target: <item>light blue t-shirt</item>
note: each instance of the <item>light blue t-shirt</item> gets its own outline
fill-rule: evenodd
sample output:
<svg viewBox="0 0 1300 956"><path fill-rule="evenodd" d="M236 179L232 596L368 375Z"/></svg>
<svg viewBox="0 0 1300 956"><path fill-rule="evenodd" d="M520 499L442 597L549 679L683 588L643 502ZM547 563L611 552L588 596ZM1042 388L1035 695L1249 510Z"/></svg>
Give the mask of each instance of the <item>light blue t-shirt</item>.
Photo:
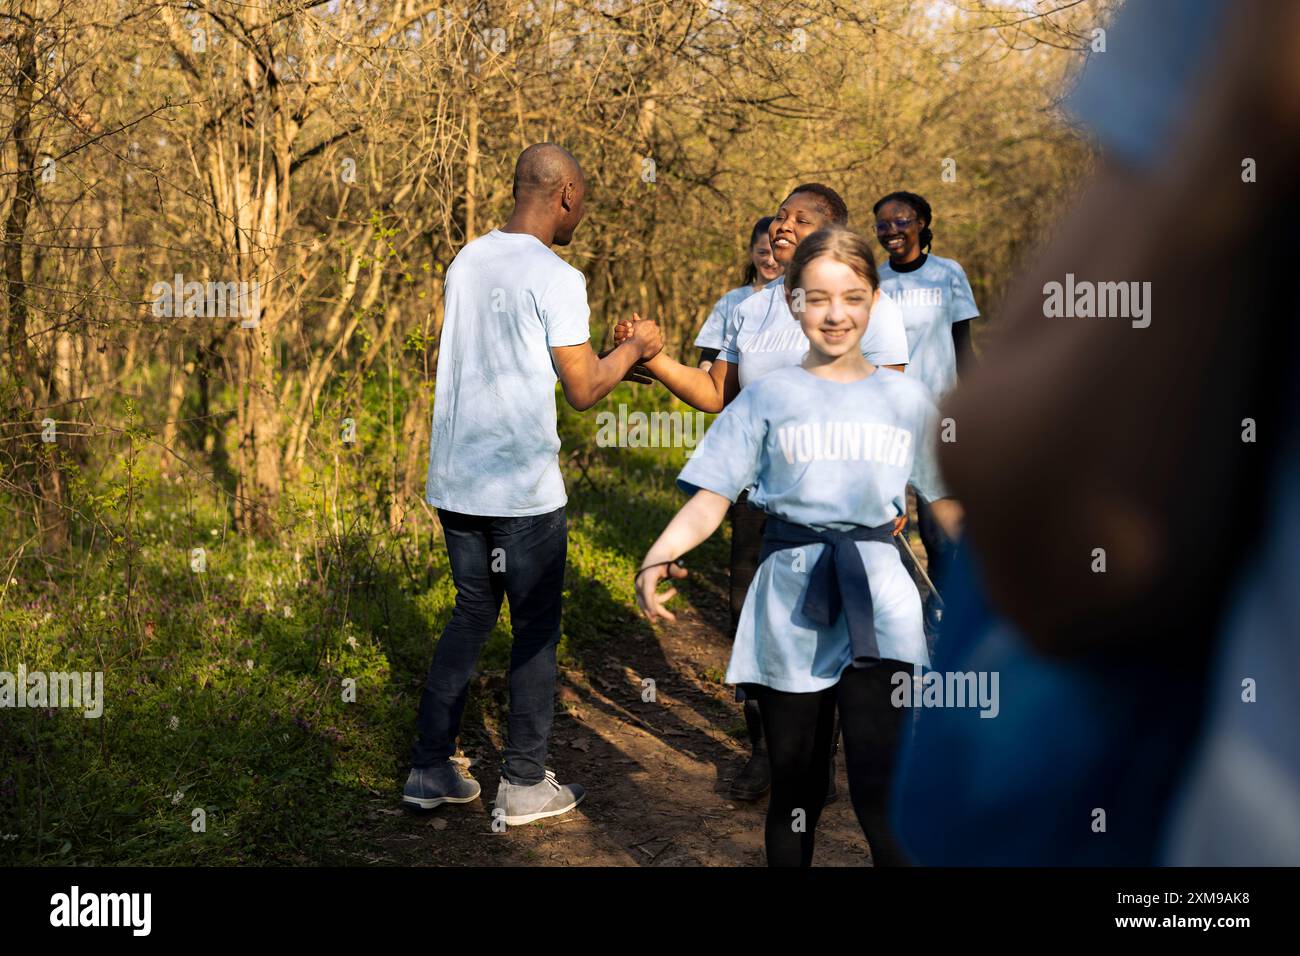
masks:
<svg viewBox="0 0 1300 956"><path fill-rule="evenodd" d="M957 382L956 356L952 330L953 324L975 318L979 314L965 272L956 261L929 254L921 268L908 272L896 272L887 261L879 267L881 287L900 308L907 337L909 362L906 373L922 382L938 403Z"/></svg>
<svg viewBox="0 0 1300 956"><path fill-rule="evenodd" d="M908 480L934 499L947 496L937 474L925 469L934 456L916 454L918 447L933 439L935 410L924 388L895 370L880 367L864 379L846 384L819 378L799 365L774 370L747 388L718 416L678 478L678 486L689 495L706 488L733 501L749 487L751 505L792 522L825 530L880 526L904 513ZM729 683L754 683L789 692L816 692L834 685L854 658L843 613L832 628L820 630L800 612L808 581L824 544L774 552L759 566L744 602L726 678ZM929 665L919 594L893 542L857 542L870 583L877 640L882 657Z"/></svg>
<svg viewBox="0 0 1300 956"><path fill-rule="evenodd" d="M445 286L445 309L437 368L426 500L435 507L471 515L515 517L547 513L566 505L567 497L559 465L555 385L558 379L550 348L585 344L589 339L589 315L584 276L532 235L493 231L465 245L448 269Z"/></svg>
<svg viewBox="0 0 1300 956"><path fill-rule="evenodd" d="M728 291L717 301L701 329L694 343L695 347L703 349L723 349L726 318L738 304L756 293L751 286L746 285Z"/></svg>
<svg viewBox="0 0 1300 956"><path fill-rule="evenodd" d="M742 390L775 369L799 365L810 347L800 323L791 312L785 296L784 277L779 277L732 309L725 326L724 343L718 358L738 366L739 383ZM860 347L865 357L875 365L894 365L908 363L907 339L900 310L887 294L883 293L871 311L867 329L861 340Z"/></svg>

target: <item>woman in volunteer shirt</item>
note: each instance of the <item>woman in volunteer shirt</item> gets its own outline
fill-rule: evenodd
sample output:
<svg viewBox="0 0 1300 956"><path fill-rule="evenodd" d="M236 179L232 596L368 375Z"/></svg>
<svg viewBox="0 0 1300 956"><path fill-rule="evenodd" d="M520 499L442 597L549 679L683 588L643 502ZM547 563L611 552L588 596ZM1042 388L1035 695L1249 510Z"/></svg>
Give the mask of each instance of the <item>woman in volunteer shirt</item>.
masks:
<svg viewBox="0 0 1300 956"><path fill-rule="evenodd" d="M741 389L776 368L799 364L809 345L788 304L783 281L779 279L735 306L725 320L722 350L708 371L683 365L661 351L644 367L680 399L703 412L718 412L737 396ZM783 268L788 268L802 239L827 226L846 227L849 217L847 206L836 191L818 182L798 185L783 202L768 228L774 260ZM861 351L871 362L901 370L908 363L907 338L900 309L883 292L876 308L876 319L861 343ZM631 322L621 320L614 329L616 345L631 335Z"/></svg>
<svg viewBox="0 0 1300 956"><path fill-rule="evenodd" d="M694 343L700 351L699 367L707 372L722 348L726 317L737 304L762 289L767 284L780 276L785 268L774 260L768 231L773 217L769 216L760 219L754 224L751 234L748 252L749 260L745 270L742 286L730 290L719 299L701 329Z"/></svg>
<svg viewBox="0 0 1300 956"><path fill-rule="evenodd" d="M892 541L909 480L932 499L945 497L928 455L916 453L933 437L935 411L926 388L896 370L875 367L859 348L882 300L872 254L866 240L844 229L828 229L804 238L787 270L786 304L797 314L808 344L801 362L772 370L744 389L716 420L678 478L679 487L692 495L645 556L637 576L638 604L649 619L674 617L662 606L676 591L655 592L660 579L686 576L677 560L717 530L731 502L749 487L751 503L767 514L760 565L744 605L726 677L759 701L773 774L764 837L769 865L811 865L816 825L825 799L836 706L841 716L852 803L878 866L905 862L887 826L887 804L895 750L909 713L914 665L928 666L919 595Z"/></svg>
<svg viewBox="0 0 1300 956"><path fill-rule="evenodd" d="M979 315L967 277L959 263L929 253L933 240L931 207L922 196L898 190L883 197L874 205L876 237L890 257L880 268L881 287L901 308L908 342L909 366L907 372L929 388L937 404L956 383L958 371L972 361L970 322ZM930 577L942 594L954 546L934 517L931 503L918 493L917 507L920 536L926 551Z"/></svg>
<svg viewBox="0 0 1300 956"><path fill-rule="evenodd" d="M728 292L717 302L695 341L701 357L698 367L707 373L722 348L727 319L734 307L781 276L785 267L773 258L769 229L774 217L766 216L757 220L751 232L748 263L742 286ZM729 786L729 797L744 801L758 800L769 788L770 773L762 736L762 726L755 701L742 704L751 756ZM735 633L745 592L752 578L756 556L751 556L746 566L736 571L737 561L744 562L733 549L730 604L730 632ZM761 532L762 515L741 503L731 513L732 541L757 541Z"/></svg>
<svg viewBox="0 0 1300 956"><path fill-rule="evenodd" d="M706 412L718 412L750 384L775 369L798 365L809 348L808 339L788 305L784 282L778 279L737 305L727 317L722 350L708 372L680 364L661 352L645 368L685 403ZM828 226L846 226L849 216L846 204L836 191L818 182L798 185L782 203L768 229L774 260L786 270L802 239ZM732 632L736 630L744 601L759 563L765 515L742 494L731 509L730 602ZM906 336L900 311L887 295L881 294L873 311L873 323L860 342L861 351L871 363L901 370L908 361ZM730 796L742 800L757 800L769 788L770 768L763 747L763 727L758 704L741 692L752 755L731 785ZM620 322L614 331L617 344L631 334L631 322ZM834 767L828 755L828 797L835 797Z"/></svg>

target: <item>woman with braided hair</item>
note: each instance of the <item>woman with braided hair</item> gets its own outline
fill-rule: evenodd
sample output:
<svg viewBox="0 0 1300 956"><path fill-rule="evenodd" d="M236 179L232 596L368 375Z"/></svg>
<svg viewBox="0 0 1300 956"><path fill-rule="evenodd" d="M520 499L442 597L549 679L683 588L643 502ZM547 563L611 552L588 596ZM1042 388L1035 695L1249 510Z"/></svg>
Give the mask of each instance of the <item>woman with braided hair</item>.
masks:
<svg viewBox="0 0 1300 956"><path fill-rule="evenodd" d="M890 257L880 268L881 287L901 308L908 342L909 363L906 373L928 387L936 404L956 385L958 370L968 368L973 359L970 330L971 321L979 315L967 277L959 262L932 254L933 216L929 202L913 192L895 191L879 199L873 207L877 240ZM952 540L944 534L930 502L917 493L918 528L927 556L930 577L939 592L943 591L954 548Z"/></svg>

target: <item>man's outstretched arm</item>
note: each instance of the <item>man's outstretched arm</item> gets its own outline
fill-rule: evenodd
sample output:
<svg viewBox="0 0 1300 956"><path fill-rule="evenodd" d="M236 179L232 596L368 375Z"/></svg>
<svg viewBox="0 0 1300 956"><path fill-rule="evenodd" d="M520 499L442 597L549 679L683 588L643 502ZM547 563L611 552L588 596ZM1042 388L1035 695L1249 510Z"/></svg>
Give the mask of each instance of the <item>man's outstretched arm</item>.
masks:
<svg viewBox="0 0 1300 956"><path fill-rule="evenodd" d="M591 407L627 377L632 368L657 354L662 346L662 334L653 320L638 320L632 337L602 357L597 355L588 343L573 346L553 347L551 351L566 399L573 408L582 411Z"/></svg>

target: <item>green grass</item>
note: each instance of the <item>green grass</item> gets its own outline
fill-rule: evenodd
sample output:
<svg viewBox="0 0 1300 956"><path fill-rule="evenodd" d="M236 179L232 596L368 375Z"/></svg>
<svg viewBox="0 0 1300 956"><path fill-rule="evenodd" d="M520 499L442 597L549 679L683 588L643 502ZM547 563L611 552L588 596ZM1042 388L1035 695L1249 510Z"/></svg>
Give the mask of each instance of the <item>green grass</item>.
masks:
<svg viewBox="0 0 1300 956"><path fill-rule="evenodd" d="M451 613L454 597L445 551L430 524L397 537L383 530L382 455L362 454L333 474L332 455L286 493L279 538L253 541L233 534L224 503L200 482L172 484L116 461L79 487L82 511L99 513L116 534L79 530L71 553L58 564L19 560L0 604L0 670L103 671L105 712L96 720L65 709L0 710L0 860L13 864L272 864L357 862L368 851L363 812L376 798L397 801L420 688L437 635ZM632 580L638 561L684 499L672 483L684 460L683 449L600 448L595 444L596 412L627 402L643 409L674 407L662 391L622 386L596 410L579 415L560 403L571 535L561 662L580 667L611 638L650 631L636 613ZM467 733L501 724L509 646L508 608L486 647L464 726ZM680 602L725 577L726 544L722 530L692 557L700 579L686 584ZM206 569L191 569L192 548L205 548ZM582 451L586 477L566 459ZM355 681L355 701L344 701L345 681ZM121 491L128 476L134 495L129 504Z"/></svg>

